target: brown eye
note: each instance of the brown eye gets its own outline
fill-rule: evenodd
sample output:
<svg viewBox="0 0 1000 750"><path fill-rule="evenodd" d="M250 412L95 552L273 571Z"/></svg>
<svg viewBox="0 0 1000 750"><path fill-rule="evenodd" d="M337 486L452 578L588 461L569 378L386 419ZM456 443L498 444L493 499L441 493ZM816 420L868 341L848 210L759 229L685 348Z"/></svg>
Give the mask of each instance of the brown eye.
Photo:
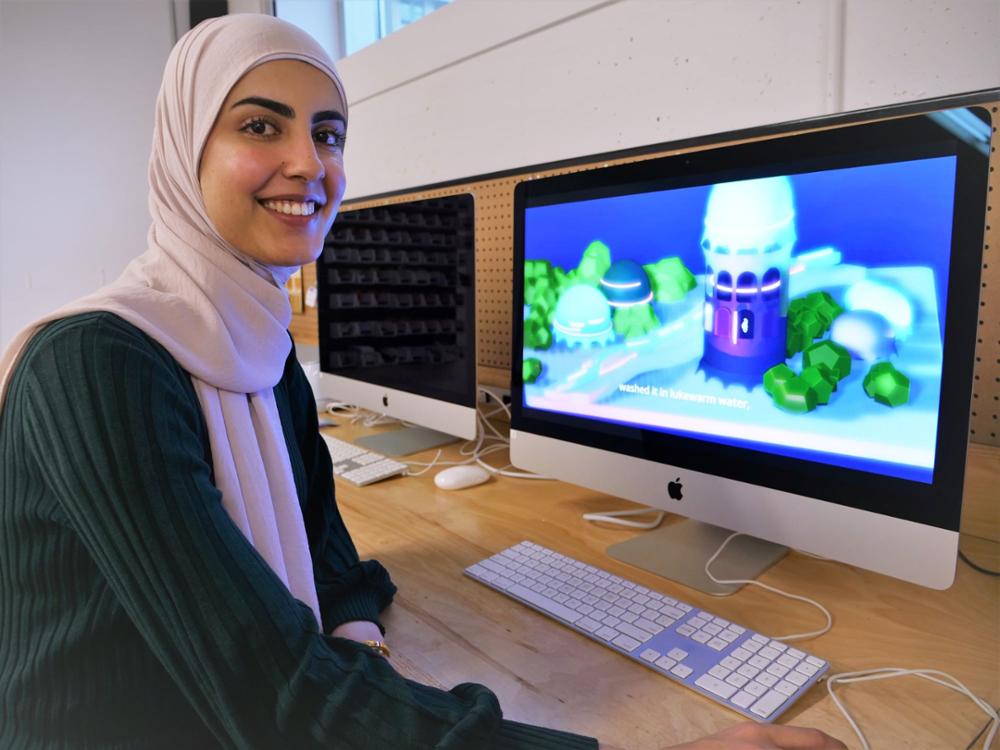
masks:
<svg viewBox="0 0 1000 750"><path fill-rule="evenodd" d="M253 119L242 125L241 130L256 136L264 137L276 134L277 130L273 124L264 119Z"/></svg>
<svg viewBox="0 0 1000 750"><path fill-rule="evenodd" d="M324 129L316 132L314 135L315 140L325 146L342 149L346 139L346 135L337 133L336 131L328 129Z"/></svg>

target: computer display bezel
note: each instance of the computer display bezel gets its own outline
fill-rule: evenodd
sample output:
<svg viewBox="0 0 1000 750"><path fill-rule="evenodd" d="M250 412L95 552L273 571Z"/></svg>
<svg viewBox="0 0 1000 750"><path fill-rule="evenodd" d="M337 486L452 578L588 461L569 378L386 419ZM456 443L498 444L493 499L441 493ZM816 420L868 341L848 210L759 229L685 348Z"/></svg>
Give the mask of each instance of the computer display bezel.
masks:
<svg viewBox="0 0 1000 750"><path fill-rule="evenodd" d="M787 135L519 183L514 196L514 319L512 362L512 429L718 476L949 530L959 529L974 358L988 166L987 157L922 114ZM956 158L956 178L944 337L945 344L934 476L930 484L816 462L649 429L601 422L525 407L522 381L525 238L525 209L553 203L761 177L897 161L952 153Z"/></svg>

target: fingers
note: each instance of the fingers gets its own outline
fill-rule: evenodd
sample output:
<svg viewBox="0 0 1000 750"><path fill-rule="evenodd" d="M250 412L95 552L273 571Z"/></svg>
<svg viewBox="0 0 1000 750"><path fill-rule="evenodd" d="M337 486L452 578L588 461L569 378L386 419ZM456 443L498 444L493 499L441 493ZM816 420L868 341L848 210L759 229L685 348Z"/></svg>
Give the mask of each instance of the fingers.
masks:
<svg viewBox="0 0 1000 750"><path fill-rule="evenodd" d="M773 747L779 750L847 750L846 745L838 740L817 729L788 726L768 725L748 725L758 730L762 747Z"/></svg>

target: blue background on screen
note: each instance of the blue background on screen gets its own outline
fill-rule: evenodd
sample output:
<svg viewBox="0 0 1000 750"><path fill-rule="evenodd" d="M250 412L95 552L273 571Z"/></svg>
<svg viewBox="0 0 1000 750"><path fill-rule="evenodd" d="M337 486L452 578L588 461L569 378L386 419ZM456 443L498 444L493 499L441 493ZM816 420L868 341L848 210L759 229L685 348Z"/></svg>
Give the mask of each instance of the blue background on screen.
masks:
<svg viewBox="0 0 1000 750"><path fill-rule="evenodd" d="M789 175L794 191L797 236L792 255L831 246L842 255L843 266L861 266L877 279L880 270L919 266L932 272L924 297L935 297L939 330L944 330L955 183L956 159L951 156ZM527 208L525 215L525 260L545 260L568 271L578 266L583 250L596 239L610 247L612 260L628 258L644 265L677 255L696 276L705 273L705 260L700 244L711 185L706 185ZM704 433L690 436L770 452L926 482L933 481L933 468L872 460L832 453L816 455L793 446L754 444L722 434ZM936 407L928 408L927 396L940 391L940 369L923 380L914 380L914 392L925 397L909 416L922 413L918 427L924 434L924 447L934 452L937 420ZM856 408L866 409L864 392L840 395L841 413L828 406L796 418L819 420L836 431L838 418L847 420ZM566 358L554 351L542 353L525 348L524 358L549 355ZM618 419L589 415L582 409L578 415L612 423ZM525 386L526 406L531 393L541 396L542 389ZM641 411L621 424L641 424ZM801 369L801 355L797 362L789 361L796 373ZM845 437L850 435L850 424L843 425Z"/></svg>

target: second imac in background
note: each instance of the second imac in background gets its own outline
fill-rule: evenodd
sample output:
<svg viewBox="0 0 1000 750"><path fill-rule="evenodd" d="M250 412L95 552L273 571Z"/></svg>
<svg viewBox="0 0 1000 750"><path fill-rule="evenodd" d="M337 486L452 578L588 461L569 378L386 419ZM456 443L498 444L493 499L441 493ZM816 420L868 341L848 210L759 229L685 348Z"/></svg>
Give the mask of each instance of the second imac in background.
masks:
<svg viewBox="0 0 1000 750"><path fill-rule="evenodd" d="M337 217L317 266L320 367L320 392L324 395L413 425L357 439L356 444L385 455L405 455L461 439L476 437L476 346L474 280L474 203L472 194L458 195L343 211Z"/></svg>

